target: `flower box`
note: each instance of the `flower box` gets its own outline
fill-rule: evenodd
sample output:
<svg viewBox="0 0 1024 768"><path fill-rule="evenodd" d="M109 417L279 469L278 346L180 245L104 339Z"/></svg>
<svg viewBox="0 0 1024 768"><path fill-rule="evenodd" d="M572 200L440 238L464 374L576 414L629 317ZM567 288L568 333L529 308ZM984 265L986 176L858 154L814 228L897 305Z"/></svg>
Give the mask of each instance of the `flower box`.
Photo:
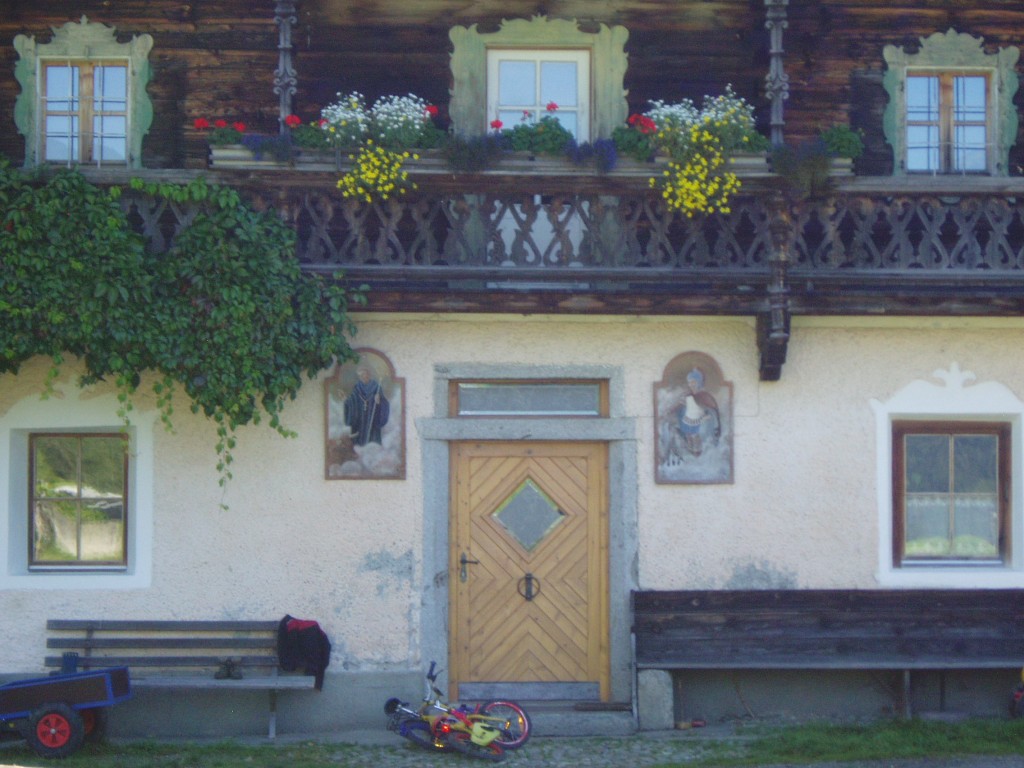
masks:
<svg viewBox="0 0 1024 768"><path fill-rule="evenodd" d="M293 161L280 161L268 156L257 159L250 149L241 144L209 146L209 163L211 168L265 170L286 168L297 171L321 172L344 171L351 167L351 157L358 149L300 149ZM506 152L497 163L487 169L484 173L508 175L596 176L601 174L592 164L575 164L565 157L533 154L525 152ZM439 150L423 150L414 152L419 157L406 159L402 166L412 175L443 174L455 174ZM606 175L614 177L651 177L660 175L668 161L663 156L644 163L621 155L614 166ZM729 159L728 169L742 178L767 176L771 174L766 153L739 153ZM838 175L852 174L848 160L845 165L834 164L832 173Z"/></svg>
<svg viewBox="0 0 1024 768"><path fill-rule="evenodd" d="M767 152L754 152L750 153L735 153L729 157L727 164L727 170L742 178L757 177L762 177L771 175Z"/></svg>
<svg viewBox="0 0 1024 768"><path fill-rule="evenodd" d="M224 168L252 169L289 167L292 163L277 160L267 156L257 159L250 149L240 144L230 145L210 145L209 150L209 163L211 167Z"/></svg>

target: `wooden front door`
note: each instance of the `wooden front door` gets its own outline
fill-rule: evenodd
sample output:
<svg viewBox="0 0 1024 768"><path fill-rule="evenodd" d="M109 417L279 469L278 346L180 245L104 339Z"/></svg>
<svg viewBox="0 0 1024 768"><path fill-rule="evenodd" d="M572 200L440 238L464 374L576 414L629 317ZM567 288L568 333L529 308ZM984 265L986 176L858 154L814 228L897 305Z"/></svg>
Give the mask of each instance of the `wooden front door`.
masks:
<svg viewBox="0 0 1024 768"><path fill-rule="evenodd" d="M607 507L607 446L603 443L557 442L466 442L452 444L450 585L451 607L451 680L454 697L475 698L514 694L522 698L583 698L609 700Z"/></svg>

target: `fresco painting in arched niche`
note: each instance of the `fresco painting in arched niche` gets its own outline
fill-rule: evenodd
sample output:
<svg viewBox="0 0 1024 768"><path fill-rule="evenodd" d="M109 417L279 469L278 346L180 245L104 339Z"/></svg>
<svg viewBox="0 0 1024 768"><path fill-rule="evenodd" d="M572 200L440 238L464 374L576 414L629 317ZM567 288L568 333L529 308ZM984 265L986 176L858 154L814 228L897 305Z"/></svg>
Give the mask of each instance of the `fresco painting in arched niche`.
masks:
<svg viewBox="0 0 1024 768"><path fill-rule="evenodd" d="M361 348L356 350L359 359L336 366L334 372L326 381L326 459L325 478L330 479L405 479L404 380L395 376L394 368L388 358L377 350Z"/></svg>
<svg viewBox="0 0 1024 768"><path fill-rule="evenodd" d="M733 450L732 382L725 381L720 367L713 357L701 352L689 351L674 357L664 369L662 380L654 384L655 448L655 481L664 484L731 484L733 480Z"/></svg>

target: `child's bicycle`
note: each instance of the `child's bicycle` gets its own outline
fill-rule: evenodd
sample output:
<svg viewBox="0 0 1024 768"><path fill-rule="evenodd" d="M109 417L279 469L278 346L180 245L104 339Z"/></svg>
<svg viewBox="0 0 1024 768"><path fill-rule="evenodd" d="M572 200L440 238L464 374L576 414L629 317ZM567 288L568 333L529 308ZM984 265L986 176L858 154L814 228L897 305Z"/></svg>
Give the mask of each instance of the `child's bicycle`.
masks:
<svg viewBox="0 0 1024 768"><path fill-rule="evenodd" d="M521 748L531 736L531 724L527 713L515 702L500 700L490 701L471 709L464 705L455 706L445 702L442 693L436 686L436 663L432 661L425 678L425 695L418 710L396 698L389 699L385 705L385 712L389 717L388 728L424 748L438 751L455 750L472 756L495 761L504 759L504 750Z"/></svg>

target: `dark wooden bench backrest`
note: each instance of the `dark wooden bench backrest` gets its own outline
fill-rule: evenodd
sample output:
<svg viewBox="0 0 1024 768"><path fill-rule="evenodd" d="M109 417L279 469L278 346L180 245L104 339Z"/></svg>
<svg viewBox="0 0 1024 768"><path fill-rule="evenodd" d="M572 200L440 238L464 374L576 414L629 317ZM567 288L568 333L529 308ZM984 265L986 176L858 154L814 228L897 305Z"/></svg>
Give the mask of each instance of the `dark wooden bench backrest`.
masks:
<svg viewBox="0 0 1024 768"><path fill-rule="evenodd" d="M1024 665L1024 590L759 590L737 591L636 591L632 595L637 664L649 668L891 668L1011 667Z"/></svg>
<svg viewBox="0 0 1024 768"><path fill-rule="evenodd" d="M278 621L231 621L76 620L48 620L47 649L59 651L60 655L45 657L47 667L61 667L63 652L79 653L78 667L82 669L112 666L159 668L182 671L213 670L229 658L241 666L276 668L278 664L277 647Z"/></svg>

